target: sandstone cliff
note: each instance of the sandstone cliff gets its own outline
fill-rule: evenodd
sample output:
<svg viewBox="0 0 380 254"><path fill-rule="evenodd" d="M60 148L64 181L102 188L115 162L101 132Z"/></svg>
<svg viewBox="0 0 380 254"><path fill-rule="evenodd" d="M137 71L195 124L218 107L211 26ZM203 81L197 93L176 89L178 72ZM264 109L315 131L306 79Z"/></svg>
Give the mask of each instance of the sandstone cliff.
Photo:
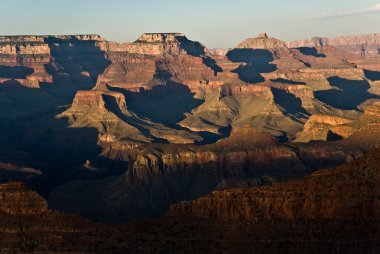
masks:
<svg viewBox="0 0 380 254"><path fill-rule="evenodd" d="M328 45L334 46L342 50L362 56L362 57L377 56L379 55L379 48L380 34L374 34L372 35L345 36L340 36L330 39L328 38L314 37L310 39L290 42L289 41L288 46L292 48L307 47L313 47L330 46Z"/></svg>
<svg viewBox="0 0 380 254"><path fill-rule="evenodd" d="M379 180L379 168L376 162L379 158L379 150L377 149L360 159L347 165L328 170L322 170L303 180L293 181L286 183L276 184L267 187L213 192L212 194L194 201L186 202L173 206L168 214L175 217L190 216L208 219L217 219L239 223L255 223L265 220L331 220L356 221L377 220L379 215L379 205L376 199L378 192L375 186Z"/></svg>

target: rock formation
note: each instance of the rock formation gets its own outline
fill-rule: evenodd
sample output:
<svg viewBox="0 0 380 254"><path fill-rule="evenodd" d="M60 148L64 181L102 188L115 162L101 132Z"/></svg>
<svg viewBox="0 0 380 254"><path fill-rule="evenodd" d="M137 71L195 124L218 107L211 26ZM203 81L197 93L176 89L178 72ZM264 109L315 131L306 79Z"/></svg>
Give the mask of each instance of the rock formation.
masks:
<svg viewBox="0 0 380 254"><path fill-rule="evenodd" d="M226 53L211 52L201 43L189 40L183 33L142 34L136 41L123 43L110 42L96 35L56 36L22 36L0 37L0 121L1 161L38 169L38 173L17 175L49 198L49 203L60 210L81 213L100 220L118 222L144 217L154 217L165 213L170 204L200 197L224 186L252 186L277 179L281 180L305 174L330 166L353 160L378 143L378 109L380 70L379 58L375 56L364 58L357 55L356 46L344 49L321 41L312 47L291 47L282 41L261 33L257 38L247 39ZM9 174L17 174L13 171L0 176L7 180Z"/></svg>
<svg viewBox="0 0 380 254"><path fill-rule="evenodd" d="M280 40L273 38L269 38L267 34L265 33L260 33L257 38L253 38L247 39L238 45L237 48L241 48L260 49L274 49L287 48L287 47L286 43Z"/></svg>
<svg viewBox="0 0 380 254"><path fill-rule="evenodd" d="M376 162L379 158L379 149L371 151L369 155L347 165L341 166L334 169L320 171L305 179L265 187L246 189L240 189L214 192L210 195L197 200L174 205L169 212L169 216L180 217L196 217L206 219L216 219L238 223L257 223L264 220L271 221L281 220L292 221L319 220L358 221L377 221L380 210L375 198L378 192L375 187L379 179L379 166Z"/></svg>
<svg viewBox="0 0 380 254"><path fill-rule="evenodd" d="M347 138L363 128L367 128L369 126L375 126L380 123L379 116L379 110L380 106L379 102L374 102L365 108L363 115L358 118L354 120L335 116L323 115L312 115L306 123L303 131L297 141L302 142L308 142L312 140L316 141L319 140L326 141Z"/></svg>
<svg viewBox="0 0 380 254"><path fill-rule="evenodd" d="M379 50L380 34L373 34L371 35L345 36L340 36L330 39L328 38L314 37L310 39L290 42L289 41L288 46L292 48L309 47L309 48L327 46L334 46L344 51L359 55L363 57L379 56Z"/></svg>

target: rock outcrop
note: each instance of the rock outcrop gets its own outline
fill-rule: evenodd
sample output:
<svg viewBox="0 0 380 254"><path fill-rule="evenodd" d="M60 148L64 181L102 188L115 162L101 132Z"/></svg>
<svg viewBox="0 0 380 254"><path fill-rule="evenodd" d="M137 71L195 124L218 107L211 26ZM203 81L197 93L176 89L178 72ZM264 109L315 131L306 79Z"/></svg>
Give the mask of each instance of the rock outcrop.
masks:
<svg viewBox="0 0 380 254"><path fill-rule="evenodd" d="M248 182L266 182L260 179L266 174L276 179L288 179L289 175L293 176L301 176L316 170L350 161L362 155L362 151L369 149L380 142L378 135L365 137L372 140L362 150L358 149L362 134L351 137L349 141L344 140L333 144L293 144L281 145L277 140L265 133L253 129L247 126L234 128L230 137L214 144L201 146L163 145L154 145L142 147L134 154L128 171L121 177L116 177L99 181L75 181L62 186L53 191L49 198L49 203L53 208L73 213L78 213L99 220L110 222L124 222L135 218L159 216L167 210L170 204L179 202L183 200L191 200L210 192L216 188L220 188L222 182L235 182L237 186Z"/></svg>
<svg viewBox="0 0 380 254"><path fill-rule="evenodd" d="M335 140L341 138L345 138L349 137L352 133L352 128L347 126L345 132L343 127L336 128L334 127L341 125L347 124L352 122L352 120L335 116L321 115L312 115L305 124L304 129L301 135L297 140L299 142L304 141L302 142L317 141L330 141Z"/></svg>
<svg viewBox="0 0 380 254"><path fill-rule="evenodd" d="M287 49L287 47L286 43L282 41L275 38L270 38L266 33L262 33L256 38L251 38L247 39L239 44L237 47L243 49L243 48L256 49L267 49L271 50L284 48Z"/></svg>
<svg viewBox="0 0 380 254"><path fill-rule="evenodd" d="M380 209L376 198L378 194L377 184L379 180L379 165L376 161L380 158L378 149L360 159L347 165L328 170L322 170L303 180L293 181L286 183L276 184L272 186L256 188L213 192L212 194L194 201L186 202L173 206L168 214L174 217L196 217L206 219L216 219L238 223L257 223L263 221L275 221L279 220L294 221L303 221L307 220L318 221L330 220L335 221L377 221Z"/></svg>
<svg viewBox="0 0 380 254"><path fill-rule="evenodd" d="M49 200L54 207L88 215L94 218L118 222L140 217L153 217L163 214L171 203L199 197L222 185L222 181L242 183L253 182L267 174L281 179L306 173L356 158L376 143L377 119L376 107L369 107L362 112L372 101L377 101L380 65L376 57L366 59L343 51L333 46L320 45L314 48L290 48L283 42L263 34L256 38L247 40L225 54L215 55L198 42L192 41L180 33L143 34L135 42L123 43L109 42L97 35L69 36L40 36L1 37L0 72L0 138L5 137L10 143L8 151L1 149L1 154L26 154L25 165L37 165L41 170L41 178L46 177L52 183L44 195L59 186L51 195ZM309 141L344 139L333 143L313 142L302 144L292 142L303 129ZM366 132L371 134L361 139Z"/></svg>
<svg viewBox="0 0 380 254"><path fill-rule="evenodd" d="M332 141L347 138L359 131L368 127L374 126L376 127L380 122L380 109L380 102L374 102L367 106L364 111L364 114L356 119L351 119L340 117L328 115L320 115L316 114L311 116L305 124L303 132L301 133L296 141L300 142L321 141Z"/></svg>

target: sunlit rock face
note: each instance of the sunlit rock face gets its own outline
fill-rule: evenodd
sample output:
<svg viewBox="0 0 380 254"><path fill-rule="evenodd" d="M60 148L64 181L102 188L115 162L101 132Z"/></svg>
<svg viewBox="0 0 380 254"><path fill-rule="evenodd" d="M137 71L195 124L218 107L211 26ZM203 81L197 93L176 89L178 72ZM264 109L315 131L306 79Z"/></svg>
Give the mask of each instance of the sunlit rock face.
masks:
<svg viewBox="0 0 380 254"><path fill-rule="evenodd" d="M253 38L247 39L239 44L236 48L241 48L260 49L272 49L287 48L287 47L286 43L282 41L275 38L271 38L265 33L260 33L257 38Z"/></svg>
<svg viewBox="0 0 380 254"><path fill-rule="evenodd" d="M1 154L22 155L23 163L40 165L44 170L37 183L44 181L45 173L54 184L45 189L51 205L60 210L80 213L101 220L115 222L162 215L174 203L203 196L222 186L248 185L269 174L282 180L355 159L376 144L378 138L377 103L379 93L380 65L376 57L366 58L323 42L312 48L302 47L295 48L264 33L255 38L245 40L234 48L226 51L211 51L199 42L192 41L181 33L142 34L136 41L122 43L110 42L96 35L0 37L0 118L5 127L0 129L0 140L10 148L0 150Z"/></svg>
<svg viewBox="0 0 380 254"><path fill-rule="evenodd" d="M328 38L314 37L310 39L290 42L289 41L288 46L292 48L309 47L309 48L316 47L333 46L341 50L358 55L363 57L378 56L379 52L380 44L379 45L380 38L380 34L374 34L370 35L348 36L340 36L330 39Z"/></svg>

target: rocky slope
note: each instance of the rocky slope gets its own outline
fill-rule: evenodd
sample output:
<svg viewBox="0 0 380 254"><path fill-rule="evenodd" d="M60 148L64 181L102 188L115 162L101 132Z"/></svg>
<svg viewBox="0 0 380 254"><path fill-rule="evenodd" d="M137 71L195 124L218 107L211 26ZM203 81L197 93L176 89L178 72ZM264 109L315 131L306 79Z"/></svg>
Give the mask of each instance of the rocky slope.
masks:
<svg viewBox="0 0 380 254"><path fill-rule="evenodd" d="M0 72L0 139L5 146L0 148L1 161L38 169L40 174L23 174L15 179L24 179L46 196L54 189L48 201L61 210L77 212L105 220L124 221L141 216L156 216L164 213L171 203L198 197L225 186L250 186L265 175L275 178L284 179L348 161L359 156L377 142L376 109L367 106L378 100L380 64L377 57L363 58L333 46L319 45L313 48L292 48L282 41L263 34L256 38L247 39L225 54L215 55L199 42L191 41L182 33L142 34L135 42L127 43L110 42L96 35L58 36L29 36L1 37ZM316 143L312 140L335 140L337 134L343 140L325 143ZM310 144L292 142L303 135ZM376 116L362 112L366 108ZM10 171L0 177L7 180Z"/></svg>
<svg viewBox="0 0 380 254"><path fill-rule="evenodd" d="M265 187L248 189L241 189L214 192L210 195L194 201L184 202L171 208L169 215L176 217L181 216L191 216L209 219L217 219L239 223L253 223L265 220L320 220L361 221L377 221L380 209L377 201L378 191L376 187L379 177L379 166L376 162L379 158L379 149L375 149L362 158L347 165L328 170L322 170L304 179Z"/></svg>
<svg viewBox="0 0 380 254"><path fill-rule="evenodd" d="M199 197L213 190L233 186L248 186L266 181L263 176L279 180L297 176L301 176L322 168L343 163L361 156L363 152L380 143L377 126L371 136L369 130L365 130L367 140L366 145L362 144L363 134L359 133L346 140L327 144L297 144L282 145L269 135L248 127L235 127L230 137L211 145L198 146L162 145L153 145L145 147L136 154L129 169L124 175L113 177L99 181L75 181L62 186L53 191L49 197L49 203L53 208L73 213L78 213L97 220L103 220L109 222L122 222L141 217L156 217L163 214L168 208L170 204Z"/></svg>
<svg viewBox="0 0 380 254"><path fill-rule="evenodd" d="M138 221L118 226L95 223L76 216L54 212L46 209L46 202L36 194L26 189L22 184L16 183L0 184L0 192L3 197L23 192L22 198L12 199L12 210L4 210L0 206L0 247L4 253L26 253L35 252L68 253L78 252L83 253L151 253L175 251L181 253L251 253L253 248L258 253L278 252L307 253L316 253L333 251L337 253L364 253L379 252L378 240L379 211L377 199L379 149L377 148L356 161L331 169L318 172L309 177L299 180L259 187L218 191L197 200L174 205L165 217L152 221ZM7 199L0 204L7 207L10 200ZM25 202L34 209L25 209Z"/></svg>

